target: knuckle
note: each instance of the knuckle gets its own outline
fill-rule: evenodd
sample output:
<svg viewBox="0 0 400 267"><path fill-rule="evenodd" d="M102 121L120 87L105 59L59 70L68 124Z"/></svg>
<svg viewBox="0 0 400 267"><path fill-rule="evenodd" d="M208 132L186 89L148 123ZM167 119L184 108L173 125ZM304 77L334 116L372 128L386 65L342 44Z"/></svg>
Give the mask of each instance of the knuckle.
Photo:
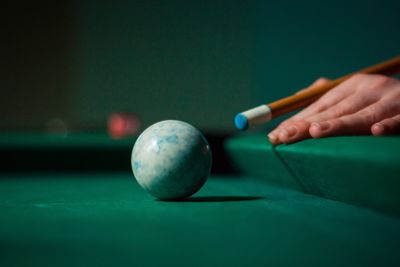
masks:
<svg viewBox="0 0 400 267"><path fill-rule="evenodd" d="M393 78L384 75L378 74L370 74L358 73L353 75L350 79L353 84L356 91L365 91L371 94L372 95L378 96L382 94L383 93L383 89L393 83Z"/></svg>
<svg viewBox="0 0 400 267"><path fill-rule="evenodd" d="M372 124L377 122L379 121L378 116L375 112L369 112L371 113L367 113L364 117L365 118L361 118L364 122L368 124Z"/></svg>
<svg viewBox="0 0 400 267"><path fill-rule="evenodd" d="M320 113L324 111L329 107L327 103L320 103L320 105L316 106L315 109L316 113Z"/></svg>
<svg viewBox="0 0 400 267"><path fill-rule="evenodd" d="M282 127L280 126L285 126L289 124L293 123L294 119L291 118L287 120L282 122L279 126Z"/></svg>
<svg viewBox="0 0 400 267"><path fill-rule="evenodd" d="M337 118L335 119L329 120L329 122L332 126L332 129L336 130L342 128L343 128L344 124L345 124L343 119L341 118Z"/></svg>
<svg viewBox="0 0 400 267"><path fill-rule="evenodd" d="M372 87L380 90L380 92L383 88L392 86L394 84L399 83L399 81L397 79L387 76L380 74L376 74L372 75L369 75L373 77L372 81L370 83Z"/></svg>
<svg viewBox="0 0 400 267"><path fill-rule="evenodd" d="M339 107L334 107L332 108L331 108L326 111L326 115L330 118L333 118L331 119L342 117L340 116L344 115L344 109L343 109Z"/></svg>
<svg viewBox="0 0 400 267"><path fill-rule="evenodd" d="M331 126L330 131L333 132L342 131L345 127L346 124L345 123L343 119L341 118L337 118L335 119L329 120L329 122Z"/></svg>
<svg viewBox="0 0 400 267"><path fill-rule="evenodd" d="M331 107L332 98L331 93L333 92L329 91L328 93L323 96L315 102L309 107L312 107L313 111L318 113L326 110Z"/></svg>
<svg viewBox="0 0 400 267"><path fill-rule="evenodd" d="M380 98L379 102L385 105L390 106L393 110L398 111L400 111L400 87L399 90L394 90L385 94Z"/></svg>
<svg viewBox="0 0 400 267"><path fill-rule="evenodd" d="M350 79L354 81L363 80L369 76L368 74L362 73L357 73L353 75L352 75Z"/></svg>
<svg viewBox="0 0 400 267"><path fill-rule="evenodd" d="M393 117L392 120L398 125L400 125L400 114L398 115Z"/></svg>
<svg viewBox="0 0 400 267"><path fill-rule="evenodd" d="M380 114L382 113L380 107L374 105L372 106L371 106L367 109L357 113L356 115L358 116L359 120L365 122L365 123L369 123L371 124L380 121Z"/></svg>
<svg viewBox="0 0 400 267"><path fill-rule="evenodd" d="M327 82L330 80L324 77L319 77L316 81L316 83L322 84Z"/></svg>
<svg viewBox="0 0 400 267"><path fill-rule="evenodd" d="M379 89L383 86L388 84L392 82L392 78L380 74L376 74L375 76L374 74L374 82L370 84L372 84L374 88L379 88Z"/></svg>

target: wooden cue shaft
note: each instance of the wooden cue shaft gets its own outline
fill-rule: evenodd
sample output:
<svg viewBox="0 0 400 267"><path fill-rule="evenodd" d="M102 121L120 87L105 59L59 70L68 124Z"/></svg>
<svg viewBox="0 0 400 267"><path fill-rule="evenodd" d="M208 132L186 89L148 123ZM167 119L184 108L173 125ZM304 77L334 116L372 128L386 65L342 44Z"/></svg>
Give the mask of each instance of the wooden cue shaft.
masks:
<svg viewBox="0 0 400 267"><path fill-rule="evenodd" d="M278 100L267 105L271 110L273 119L279 116L295 110L299 108L304 107L308 105L313 102L325 93L338 85L349 78L356 73L375 74L392 75L396 74L400 72L400 56L398 56L386 61L366 68L331 81L319 86L314 86L308 90L302 91L294 95Z"/></svg>

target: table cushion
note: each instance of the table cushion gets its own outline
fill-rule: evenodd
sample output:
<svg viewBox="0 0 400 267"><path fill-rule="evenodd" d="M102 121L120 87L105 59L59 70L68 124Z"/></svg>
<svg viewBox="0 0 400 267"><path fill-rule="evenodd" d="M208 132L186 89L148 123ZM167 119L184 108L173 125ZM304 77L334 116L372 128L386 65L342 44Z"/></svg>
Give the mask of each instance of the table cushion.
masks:
<svg viewBox="0 0 400 267"><path fill-rule="evenodd" d="M242 172L257 176L293 188L312 194L332 199L393 213L400 214L400 137L375 137L371 136L355 137L337 137L305 140L294 144L273 146L269 143L263 133L238 135L226 141L225 146L235 165Z"/></svg>

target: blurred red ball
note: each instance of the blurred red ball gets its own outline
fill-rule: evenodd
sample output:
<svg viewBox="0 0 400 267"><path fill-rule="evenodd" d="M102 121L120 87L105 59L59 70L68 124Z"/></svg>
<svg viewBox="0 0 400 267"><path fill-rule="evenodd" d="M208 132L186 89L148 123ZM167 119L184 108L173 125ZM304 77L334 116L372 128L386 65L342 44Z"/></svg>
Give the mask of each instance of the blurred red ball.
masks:
<svg viewBox="0 0 400 267"><path fill-rule="evenodd" d="M127 113L117 112L115 113L111 113L108 119L108 124L107 128L109 133L112 138L122 138L134 135L139 132L140 126L140 121L137 115L132 113Z"/></svg>

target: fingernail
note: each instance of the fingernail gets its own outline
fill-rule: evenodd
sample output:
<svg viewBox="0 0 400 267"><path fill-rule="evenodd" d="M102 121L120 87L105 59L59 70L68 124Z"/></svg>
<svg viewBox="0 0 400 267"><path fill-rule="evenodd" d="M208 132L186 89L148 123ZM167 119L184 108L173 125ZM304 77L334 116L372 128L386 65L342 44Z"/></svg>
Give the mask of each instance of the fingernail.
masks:
<svg viewBox="0 0 400 267"><path fill-rule="evenodd" d="M268 135L269 140L271 143L275 143L277 140L277 136L275 135L276 134L270 133Z"/></svg>
<svg viewBox="0 0 400 267"><path fill-rule="evenodd" d="M378 134L383 134L385 131L385 127L384 125L380 123L377 123L373 125L373 129L374 127L376 132L377 130Z"/></svg>
<svg viewBox="0 0 400 267"><path fill-rule="evenodd" d="M281 140L286 138L289 137L289 134L287 130L285 129L281 129L281 131L279 133L279 139L281 139Z"/></svg>
<svg viewBox="0 0 400 267"><path fill-rule="evenodd" d="M322 122L316 123L316 122L312 124L313 127L317 127L319 130L324 131L330 128L330 123L328 122Z"/></svg>

